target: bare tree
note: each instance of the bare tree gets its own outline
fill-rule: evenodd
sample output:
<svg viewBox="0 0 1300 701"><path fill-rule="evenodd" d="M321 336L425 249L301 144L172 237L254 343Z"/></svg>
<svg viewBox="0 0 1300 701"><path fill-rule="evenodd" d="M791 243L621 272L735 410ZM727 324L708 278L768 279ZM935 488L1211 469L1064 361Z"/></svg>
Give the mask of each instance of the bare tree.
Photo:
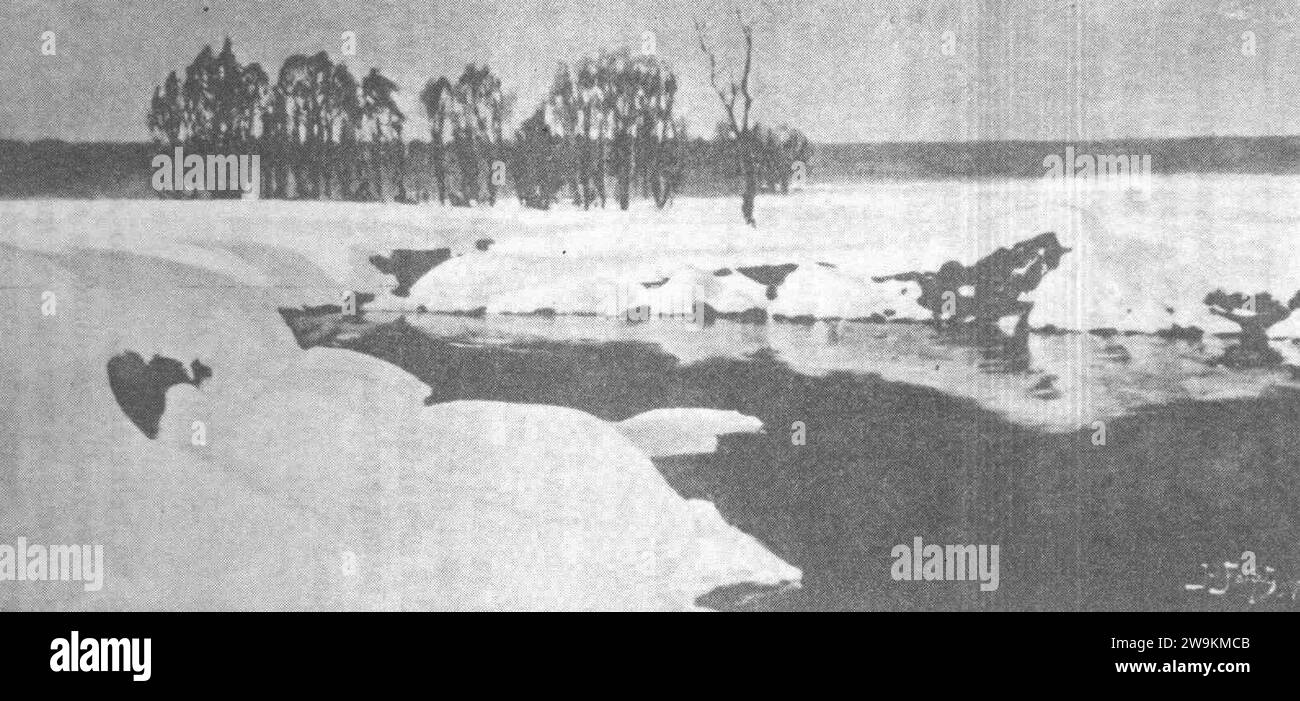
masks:
<svg viewBox="0 0 1300 701"><path fill-rule="evenodd" d="M277 109L282 109L281 128L284 134L282 156L287 162L287 173L281 176L279 196L288 196L287 180L292 178L294 197L302 198L306 191L306 180L303 153L310 128L306 118L307 114L309 58L299 53L286 58L281 67L275 89L278 100Z"/></svg>
<svg viewBox="0 0 1300 701"><path fill-rule="evenodd" d="M385 146L391 139L397 148L396 173L392 176L397 198L401 202L407 199L401 174L404 167L403 159L402 128L405 118L392 96L398 89L397 85L373 67L361 82L361 108L364 119L371 124L371 145L374 156L374 197L383 201L383 166Z"/></svg>
<svg viewBox="0 0 1300 701"><path fill-rule="evenodd" d="M596 138L601 101L599 94L600 84L597 77L599 64L597 60L585 56L577 65L575 83L575 99L579 111L581 126L575 139L575 147L577 151L577 164L583 208L587 209L596 197L596 188L594 182L592 145Z"/></svg>
<svg viewBox="0 0 1300 701"><path fill-rule="evenodd" d="M218 54L206 45L184 72L183 81L174 70L152 96L146 122L155 140L207 152L253 151L263 156L262 195L269 197L374 199L381 195L386 166L397 201L411 201L406 191L406 154L403 136L404 117L393 98L397 85L374 69L360 83L344 63L334 63L325 51L311 56L296 53L285 59L273 81L259 63L241 64L236 58L232 42L227 38ZM208 196L238 196L224 192Z"/></svg>
<svg viewBox="0 0 1300 701"><path fill-rule="evenodd" d="M710 82L726 113L731 138L735 141L743 183L741 212L745 222L751 226L756 226L754 215L754 204L758 188L757 175L757 150L754 137L754 128L751 122L752 95L750 89L753 47L753 25L744 21L738 10L735 17L744 41L744 62L740 80L736 80L733 72L726 88L719 84L716 53L709 47L703 23L696 21L696 27L700 48L709 60Z"/></svg>
<svg viewBox="0 0 1300 701"><path fill-rule="evenodd" d="M185 109L182 102L180 82L176 72L171 71L162 86L156 87L147 119L150 131L156 142L165 142L172 146L180 144L186 138L185 129L186 122Z"/></svg>
<svg viewBox="0 0 1300 701"><path fill-rule="evenodd" d="M265 108L267 77L259 64L242 65L236 58L231 40L226 38L219 54L214 55L210 46L206 46L186 69L183 84L175 71L170 72L163 85L155 88L146 120L155 142L189 146L195 150L217 153L252 149L258 136L258 116ZM209 197L238 197L238 193L232 191L210 192ZM198 193L180 193L174 196L197 197Z"/></svg>
<svg viewBox="0 0 1300 701"><path fill-rule="evenodd" d="M655 75L643 117L645 124L644 132L648 154L646 176L651 194L657 207L662 209L669 204L681 179L686 131L684 122L674 117L674 104L677 87L676 75L666 66L660 66Z"/></svg>
<svg viewBox="0 0 1300 701"><path fill-rule="evenodd" d="M595 126L597 136L594 179L601 208L605 207L607 199L606 181L609 135L611 128L611 118L617 98L616 84L613 78L615 74L614 59L605 54L599 58L595 70L595 87L593 91L593 99L597 101L596 106L597 120Z"/></svg>
<svg viewBox="0 0 1300 701"><path fill-rule="evenodd" d="M543 101L529 119L525 120L515 135L514 164L514 179L516 194L523 205L530 208L545 210L554 202L566 176L558 169L555 154L559 139L550 129L546 117L546 105Z"/></svg>
<svg viewBox="0 0 1300 701"><path fill-rule="evenodd" d="M504 167L503 152L505 144L505 125L513 111L514 95L503 92L499 77L489 73L485 82L486 89L483 94L485 121L482 125L488 161L487 165L489 206L496 204L498 188L503 185ZM485 65L484 72L490 71Z"/></svg>
<svg viewBox="0 0 1300 701"><path fill-rule="evenodd" d="M453 204L467 204L479 201L481 190L481 145L485 139L487 119L483 115L483 96L488 86L490 71L486 65L481 69L474 64L468 64L454 85L453 138L461 184L458 197L453 198Z"/></svg>
<svg viewBox="0 0 1300 701"><path fill-rule="evenodd" d="M447 77L441 77L436 80L430 79L426 84L420 96L429 118L431 139L430 146L439 203L446 204L447 198L447 182L444 141L444 134L447 127L453 88Z"/></svg>
<svg viewBox="0 0 1300 701"><path fill-rule="evenodd" d="M357 157L357 137L361 128L362 106L359 95L359 84L345 63L340 62L334 66L329 82L329 93L327 139L333 142L337 130L337 146L333 149L337 155L335 167L339 186L345 199L354 197L354 182L359 178L355 174L355 165Z"/></svg>
<svg viewBox="0 0 1300 701"><path fill-rule="evenodd" d="M637 167L637 128L640 118L641 88L644 82L642 72L644 68L640 61L631 58L630 52L625 48L611 57L612 61L609 67L613 90L610 103L612 148L610 155L610 164L614 171L616 196L620 209L628 210Z"/></svg>
<svg viewBox="0 0 1300 701"><path fill-rule="evenodd" d="M574 204L580 206L585 202L585 184L579 149L578 123L581 116L579 102L571 72L566 64L560 62L547 97L545 106L560 144L563 176L570 189L570 194Z"/></svg>

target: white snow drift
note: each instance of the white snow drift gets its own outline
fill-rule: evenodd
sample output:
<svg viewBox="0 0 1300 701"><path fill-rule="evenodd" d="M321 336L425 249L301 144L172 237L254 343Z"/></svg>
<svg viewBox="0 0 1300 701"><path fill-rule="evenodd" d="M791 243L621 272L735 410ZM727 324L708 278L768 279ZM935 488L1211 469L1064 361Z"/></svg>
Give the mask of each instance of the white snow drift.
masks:
<svg viewBox="0 0 1300 701"><path fill-rule="evenodd" d="M396 367L354 352L299 349L275 311L278 305L329 302L333 289L354 288L353 266L333 256L375 249L355 246L347 231L327 230L300 251L295 237L251 236L253 215L236 211L210 240L199 207L169 202L122 205L41 204L59 213L45 237L39 215L22 219L0 239L0 299L8 317L0 341L0 371L6 398L0 409L0 534L37 543L101 544L105 554L104 587L95 593L68 582L0 583L0 609L686 609L716 586L742 582L779 583L798 579L801 573L722 521L710 505L687 503L665 483L647 457L613 425L569 408L477 402L422 406L429 389ZM214 373L201 387L172 386L156 440L148 440L126 417L109 391L104 363L123 350L204 362ZM277 220L307 236L308 224ZM75 233L87 221L96 236ZM145 213L134 219L122 214L133 207Z"/></svg>
<svg viewBox="0 0 1300 701"><path fill-rule="evenodd" d="M876 283L873 278L915 270L935 271L949 259L969 264L999 248L1051 230L1070 251L1027 299L1035 303L1030 325L1080 330L1108 328L1148 332L1193 324L1209 332L1234 331L1236 326L1208 313L1202 300L1214 289L1250 294L1266 292L1286 302L1300 287L1300 245L1293 233L1300 224L1300 177L1254 175L1158 175L1148 199L1104 188L1069 197L1035 180L964 182L885 182L823 187L785 197L760 198L760 228L737 226L734 211L715 200L681 199L668 211L534 213L507 209L475 215L476 226L494 216L498 226L491 260L466 256L432 271L415 286L410 297L382 300L392 308L526 312L547 307L561 313L620 314L624 305L638 301L667 304L688 296L730 313L756 307L787 316L862 318L874 315L925 318L912 283ZM737 275L714 279L702 271L797 263L773 302L762 296L762 286ZM1275 326L1274 335L1300 337L1299 315ZM642 284L664 282L658 293Z"/></svg>

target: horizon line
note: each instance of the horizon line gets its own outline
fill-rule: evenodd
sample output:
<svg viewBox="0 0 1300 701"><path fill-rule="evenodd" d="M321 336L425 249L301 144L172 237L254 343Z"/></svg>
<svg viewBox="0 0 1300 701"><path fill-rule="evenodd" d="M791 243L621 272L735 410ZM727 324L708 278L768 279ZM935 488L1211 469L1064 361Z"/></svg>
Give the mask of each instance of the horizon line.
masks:
<svg viewBox="0 0 1300 701"><path fill-rule="evenodd" d="M1022 145L1043 144L1143 142L1179 142L1205 140L1237 140L1300 139L1300 133L1260 135L1222 134L1171 136L1129 136L1073 139L1067 138L985 139L955 140L923 140L839 141L823 141L808 139L811 144L821 146L881 146L904 145L954 145L993 144L1018 144ZM146 140L69 140L57 137L42 137L34 139L24 139L0 137L0 143L13 143L29 145L44 143L58 143L70 145L149 145L184 146L187 144L159 144ZM688 140L710 142L714 139L695 135ZM417 137L404 143L425 142Z"/></svg>

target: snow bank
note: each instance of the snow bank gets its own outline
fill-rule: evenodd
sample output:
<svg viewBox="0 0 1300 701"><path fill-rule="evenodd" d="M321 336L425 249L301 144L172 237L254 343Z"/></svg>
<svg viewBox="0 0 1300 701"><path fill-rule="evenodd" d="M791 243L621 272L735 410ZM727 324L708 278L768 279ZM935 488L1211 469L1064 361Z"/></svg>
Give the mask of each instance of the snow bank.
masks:
<svg viewBox="0 0 1300 701"><path fill-rule="evenodd" d="M526 311L547 307L562 313L603 313L612 295L603 288L632 289L639 283L668 279L665 286L706 301L721 295L697 271L798 263L773 301L756 304L774 315L858 318L893 309L900 316L925 319L927 311L896 299L912 292L871 280L908 271L936 271L948 260L970 265L997 249L1051 230L1070 251L1026 300L1034 302L1030 325L1082 330L1110 328L1148 332L1192 324L1212 333L1236 328L1205 311L1204 296L1217 288L1249 294L1267 291L1284 300L1300 288L1300 242L1291 234L1300 223L1300 178L1278 176L1156 175L1149 199L1099 187L1071 198L1036 181L869 183L818 188L786 197L759 198L760 229L737 227L728 201L683 199L668 211L519 213L510 209L482 216L498 219L490 260L465 260L459 273L434 270L420 300L428 309ZM1275 335L1300 336L1300 318L1278 324Z"/></svg>
<svg viewBox="0 0 1300 701"><path fill-rule="evenodd" d="M739 433L763 433L763 424L758 418L732 411L698 408L664 408L641 413L616 424L619 431L651 458L682 455L712 454L718 449L718 436Z"/></svg>
<svg viewBox="0 0 1300 701"><path fill-rule="evenodd" d="M208 242L182 242L180 232L159 228L156 248L142 237L128 245L33 235L32 222L0 239L0 301L8 312L0 344L0 376L7 399L0 412L0 542L103 545L106 572L99 592L68 582L7 582L0 590L0 609L553 609L684 609L720 583L797 581L799 573L736 530L680 498L661 478L648 457L610 424L580 412L554 407L465 402L424 408L429 388L394 366L347 350L300 350L275 310L339 280L340 266L322 259L322 247L304 255L236 234ZM106 361L125 350L203 363L214 373L202 386L176 385L168 389L156 441L146 438L117 405L107 383ZM144 231L142 223L124 218L121 225Z"/></svg>
<svg viewBox="0 0 1300 701"><path fill-rule="evenodd" d="M648 288L643 285L632 305L636 307L648 307L653 312L669 315L689 314L697 304L706 304L721 313L739 313L750 309L767 307L766 287L737 272L725 275L718 275L713 271L687 266L670 272L666 277L666 281Z"/></svg>
<svg viewBox="0 0 1300 701"><path fill-rule="evenodd" d="M347 587L349 608L464 610L494 609L677 610L692 608L694 600L721 584L744 582L771 584L799 580L800 574L702 506L689 505L666 484L645 453L610 424L580 411L558 407L486 402L457 402L421 407L426 388L390 364L348 351L312 349L293 362L265 392L248 398L226 443L212 443L215 460L256 489L317 517L340 557L354 558L358 569ZM178 439L187 436L178 410Z"/></svg>
<svg viewBox="0 0 1300 701"><path fill-rule="evenodd" d="M384 290L393 285L367 259L395 249L464 251L418 279L409 298L375 300L431 309L616 314L640 304L662 307L686 297L725 312L756 306L790 317L927 316L909 282L873 283L874 277L975 261L997 248L1052 230L1071 251L1031 294L1034 326L1155 331L1173 324L1234 332L1234 325L1207 314L1202 299L1213 289L1289 298L1300 285L1300 178L1233 176L1157 176L1147 202L1104 191L1069 206L1044 200L1034 183L875 183L759 200L760 229L741 226L729 201L682 199L669 211L591 212L454 211L422 207L307 202L47 201L0 202L0 303L6 316L0 339L0 485L0 533L40 542L105 544L109 573L102 593L58 584L22 589L5 584L0 607L163 608L684 607L715 582L745 576L773 582L796 574L756 544L668 491L646 456L619 428L575 411L470 403L423 408L428 389L395 368L354 353L299 350L275 308L337 301L346 290ZM125 350L206 364L214 374L201 388L171 387L157 441L147 440L113 401L105 376L106 359ZM825 332L782 325L758 341L791 358L812 347L821 366L861 370L866 361L930 372L915 361L941 352L903 334L863 344L809 342ZM661 424L641 416L644 431L663 430L660 444L630 432L652 452L708 449L729 424L683 428L684 413ZM763 286L734 271L741 266L797 264L769 300ZM1271 336L1300 335L1300 315L1271 328ZM873 361L862 349L877 345L888 358ZM1176 373L1206 372L1194 358ZM485 253L473 245L485 236L496 241ZM1160 381L1176 372L1157 367L1149 375ZM918 378L950 389L956 380Z"/></svg>
<svg viewBox="0 0 1300 701"><path fill-rule="evenodd" d="M800 573L761 548L732 546L753 541L719 520L704 519L670 488L647 458L611 424L572 409L487 402L453 402L428 408L421 417L428 446L422 499L430 511L415 518L432 518L439 527L425 530L425 546L437 555L412 566L428 580L421 590L434 608L493 607L544 609L681 609L723 582L749 581L770 584L798 579ZM445 575L450 570L462 575L453 579Z"/></svg>
<svg viewBox="0 0 1300 701"><path fill-rule="evenodd" d="M403 301L387 298L376 300L375 308L414 309L420 307L433 311L467 311L490 306L496 311L525 313L550 307L566 314L598 310L603 301L631 282L620 283L618 275L611 275L594 261L544 257L511 257L490 250L485 253L457 257L433 269L412 286L409 296Z"/></svg>
<svg viewBox="0 0 1300 701"><path fill-rule="evenodd" d="M294 351L292 338L276 320L254 312L265 309L263 292L233 284L231 278L167 260L106 251L70 250L62 254L36 253L6 246L0 252L0 275L19 284L0 290L8 314L0 343L0 369L6 400L0 408L0 531L8 543L20 535L37 544L97 544L103 546L106 571L102 590L87 593L78 582L7 582L0 590L0 608L265 609L298 608L334 601L316 519L229 478L188 440L164 442L148 440L118 406L107 384L106 360L127 348L149 357L157 353L188 361L198 356L216 372L201 392L217 397L244 392ZM181 387L168 394L185 401Z"/></svg>
<svg viewBox="0 0 1300 701"><path fill-rule="evenodd" d="M707 265L717 258L684 257L689 263L665 267L652 264L607 262L596 266L591 260L522 259L490 254L483 256L458 258L430 272L414 285L407 299L383 297L372 308L458 312L482 309L489 313L530 313L545 309L560 314L618 316L641 307L654 316L689 315L697 304L706 304L718 312L738 314L755 308L787 316L866 318L876 315L921 319L929 313L915 302L919 289L914 283L891 281L882 283L834 270L807 259L796 259L798 267L776 289L776 300L768 299L766 287L730 267Z"/></svg>
<svg viewBox="0 0 1300 701"><path fill-rule="evenodd" d="M778 293L778 298L769 308L769 313L788 317L809 316L820 318L862 319L874 317L896 319L929 319L930 313L917 302L921 290L916 283L891 280L880 282L858 277L840 270L813 263L802 265L788 276Z"/></svg>
<svg viewBox="0 0 1300 701"><path fill-rule="evenodd" d="M336 300L347 290L381 290L394 283L371 264L368 257L397 249L433 249L447 247L454 252L474 251L474 241L483 235L472 221L459 226L430 222L427 208L363 203L215 200L199 202L164 200L0 201L0 216L7 224L2 239L29 250L55 253L75 249L96 249L128 252L141 257L168 259L225 275L243 285L297 289L296 304Z"/></svg>

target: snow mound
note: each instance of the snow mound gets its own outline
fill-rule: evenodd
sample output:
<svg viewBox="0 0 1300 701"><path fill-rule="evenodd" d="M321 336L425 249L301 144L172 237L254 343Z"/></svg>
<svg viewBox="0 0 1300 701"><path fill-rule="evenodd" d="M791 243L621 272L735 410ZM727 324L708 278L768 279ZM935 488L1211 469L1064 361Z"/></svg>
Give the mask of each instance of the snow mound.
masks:
<svg viewBox="0 0 1300 701"><path fill-rule="evenodd" d="M0 589L0 609L275 609L329 606L338 602L317 519L227 477L192 440L193 421L184 425L184 442L173 420L167 443L147 439L115 402L106 373L106 360L122 350L134 350L147 358L158 353L184 362L199 357L215 374L201 389L174 386L167 396L178 407L207 404L210 398L242 393L297 349L283 325L264 315L265 291L236 284L228 275L181 264L167 258L101 250L30 251L7 245L0 253L0 267L23 285L0 289L0 299L10 311L0 341L0 373L6 397L0 412L0 483L0 531L8 542L21 535L33 544L98 544L104 549L103 589L87 592L79 582L10 582Z"/></svg>
<svg viewBox="0 0 1300 701"><path fill-rule="evenodd" d="M15 283L0 290L8 315L0 343L0 381L8 397L0 415L0 533L36 544L99 544L105 553L103 588L89 592L76 582L11 582L0 589L0 609L675 609L688 609L716 584L798 580L798 572L723 523L700 518L662 479L647 457L610 423L571 409L464 402L425 408L429 387L389 363L350 351L298 348L275 308L303 290L286 283L330 280L326 265L251 241L193 247L167 244L159 254L16 239L0 245L0 272ZM109 390L106 361L127 349L147 359L158 354L185 364L197 358L214 373L200 387L177 385L168 388L156 440L150 440L127 418Z"/></svg>
<svg viewBox="0 0 1300 701"><path fill-rule="evenodd" d="M742 582L773 584L799 579L800 573L707 510L686 503L663 479L646 456L611 424L579 411L559 407L460 401L428 407L421 415L427 446L419 478L424 489L405 492L424 507L414 518L438 524L423 529L423 555L409 561L408 582L425 597L422 607L451 608L674 610L693 608L695 599L723 584Z"/></svg>
<svg viewBox="0 0 1300 701"><path fill-rule="evenodd" d="M504 311L529 312L556 304L568 311L587 311L569 300L569 292L578 293L579 300L595 286L598 292L601 279L610 272L594 261L575 261L562 258L506 256L490 251L486 253L475 252L453 258L426 273L411 287L409 296L403 301L398 298L377 300L377 307L405 309L425 308L430 311L454 312L471 310L495 304L494 300L500 299L499 307ZM527 290L537 290L537 294L530 299Z"/></svg>
<svg viewBox="0 0 1300 701"><path fill-rule="evenodd" d="M754 308L763 308L767 307L766 287L741 274L735 273L719 277L710 271L690 266L675 269L667 277L667 281L651 287L642 286L630 307L648 306L651 313L658 315L687 315L692 313L697 304L703 303L722 313L738 313Z"/></svg>
<svg viewBox="0 0 1300 701"><path fill-rule="evenodd" d="M769 311L773 315L852 319L873 318L929 318L929 312L918 303L920 288L915 282L890 280L878 282L810 262L802 264L787 277Z"/></svg>
<svg viewBox="0 0 1300 701"><path fill-rule="evenodd" d="M428 388L388 363L347 351L312 349L290 365L268 390L250 400L226 463L247 483L311 512L327 524L340 552L353 553L361 564L353 605L362 608L458 610L501 609L684 609L713 588L715 581L773 583L799 579L771 553L733 552L729 543L744 543L743 534L712 524L702 532L681 498L663 480L646 455L607 422L569 408L486 402L454 402L423 408Z"/></svg>
<svg viewBox="0 0 1300 701"><path fill-rule="evenodd" d="M777 559L756 539L727 524L713 503L706 500L692 499L686 502L696 526L703 584L700 588L714 589L740 582L750 582L770 586L787 583L797 584L803 575L800 570ZM756 563L762 566L763 570L755 571Z"/></svg>
<svg viewBox="0 0 1300 701"><path fill-rule="evenodd" d="M616 424L618 430L651 458L679 455L710 454L718 450L718 436L737 433L762 433L763 425L760 419L733 411L698 408L665 408L644 412Z"/></svg>

